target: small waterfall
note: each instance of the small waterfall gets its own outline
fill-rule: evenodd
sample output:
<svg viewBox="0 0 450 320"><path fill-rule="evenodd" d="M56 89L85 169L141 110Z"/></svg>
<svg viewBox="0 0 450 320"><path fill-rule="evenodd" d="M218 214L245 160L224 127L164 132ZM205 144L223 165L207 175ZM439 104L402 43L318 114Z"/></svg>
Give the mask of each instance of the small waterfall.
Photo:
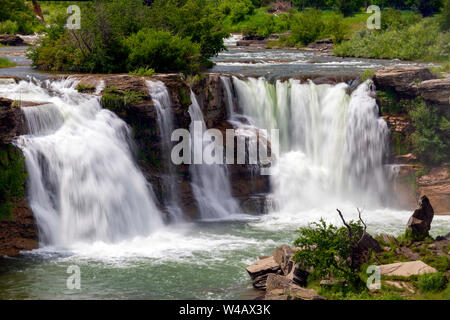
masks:
<svg viewBox="0 0 450 320"><path fill-rule="evenodd" d="M226 95L226 101L227 113L228 119L233 119L235 112L235 108L232 90L232 86L230 78L228 77L221 76L220 79L225 89Z"/></svg>
<svg viewBox="0 0 450 320"><path fill-rule="evenodd" d="M30 204L35 216L40 232L41 242L52 245L65 246L78 242L90 242L98 241L113 242L139 235L146 235L163 226L161 215L153 201L151 188L135 164L130 148L130 132L126 124L113 113L101 107L98 97L78 93L74 88L76 84L70 80L35 83L22 81L18 84L6 86L0 85L0 95L13 99L25 96L27 100L47 103L42 106L23 108L30 134L19 137L15 143L24 153L28 172Z"/></svg>
<svg viewBox="0 0 450 320"><path fill-rule="evenodd" d="M224 218L232 214L240 212L239 205L232 196L227 171L226 165L212 164L195 164L194 159L201 159L204 148L203 139L203 134L206 129L204 118L195 94L191 91L191 98L192 104L189 108L189 113L191 117L191 126L190 124L191 140L193 141L192 154L192 159L193 163L190 167L192 179L191 183L194 195L200 211L202 219L211 219ZM201 126L201 130L195 130L196 125ZM196 140L203 143L200 145L195 145Z"/></svg>
<svg viewBox="0 0 450 320"><path fill-rule="evenodd" d="M147 85L149 89L149 93L153 100L157 111L157 121L161 137L162 151L162 161L168 174L165 180L165 184L168 191L164 200L164 204L173 220L183 220L183 213L176 200L177 198L177 192L175 174L175 169L170 158L170 155L172 147L171 135L174 130L174 125L172 109L172 105L169 93L164 83L160 81L146 81Z"/></svg>
<svg viewBox="0 0 450 320"><path fill-rule="evenodd" d="M251 118L257 127L267 129L280 128L280 158L276 166L275 174L271 177L274 195L282 210L295 212L307 208L317 208L332 204L337 204L343 201L349 201L359 206L382 206L388 194L387 181L388 176L383 161L388 141L388 131L385 121L378 116L378 107L372 93L373 88L370 82L362 83L350 96L346 93L348 86L344 83L333 85L317 85L312 82L302 84L299 80L278 81L274 84L270 84L264 78L243 80L234 77L233 81L238 97L239 106L247 116Z"/></svg>

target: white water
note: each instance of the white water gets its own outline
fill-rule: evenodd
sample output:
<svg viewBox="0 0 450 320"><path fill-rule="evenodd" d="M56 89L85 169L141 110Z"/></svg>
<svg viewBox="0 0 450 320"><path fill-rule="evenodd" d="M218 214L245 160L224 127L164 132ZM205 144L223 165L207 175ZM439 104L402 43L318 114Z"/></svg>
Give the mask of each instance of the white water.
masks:
<svg viewBox="0 0 450 320"><path fill-rule="evenodd" d="M23 108L30 134L18 137L16 144L24 151L29 180L29 193L30 203L38 224L42 243L60 246L66 246L76 242L90 243L96 241L113 242L139 235L147 235L163 226L160 212L154 205L151 188L135 165L129 145L129 129L125 123L111 112L101 108L98 97L78 93L74 88L76 83L69 80L38 83L38 84L22 81L16 85L0 86L0 95L9 98L48 103L41 107Z"/></svg>
<svg viewBox="0 0 450 320"><path fill-rule="evenodd" d="M281 155L272 177L274 196L279 205L279 211L296 213L307 210L350 204L354 207L384 207L384 203L389 193L386 168L383 163L383 156L386 152L388 132L386 124L378 115L378 108L373 97L371 84L367 82L359 86L349 97L346 91L348 86L343 83L335 85L316 85L312 82L303 84L296 80L282 81L271 84L262 78L251 78L246 81L232 78L238 94L239 104L245 114L252 118L259 128L280 128L280 145Z"/></svg>
<svg viewBox="0 0 450 320"><path fill-rule="evenodd" d="M205 145L195 145L195 141L203 141L203 134L206 129L204 118L195 94L191 91L191 98L192 104L189 108L189 112L191 119L190 131L193 143L192 152L192 158L193 164L191 164L190 169L192 180L191 184L195 198L197 202L201 218L205 220L212 219L225 219L232 214L241 212L238 204L232 195L226 166L217 164L194 164L194 159L203 157L197 153L203 153ZM194 130L194 122L201 124L202 130L198 131Z"/></svg>
<svg viewBox="0 0 450 320"><path fill-rule="evenodd" d="M177 202L177 189L174 169L170 156L172 148L171 134L174 130L174 124L171 99L167 88L163 82L159 81L146 81L147 85L149 89L149 93L153 100L157 111L157 121L160 133L162 148L162 160L168 173L165 182L168 192L164 199L165 201L164 205L165 205L172 219L176 221L180 221L183 220L183 213Z"/></svg>

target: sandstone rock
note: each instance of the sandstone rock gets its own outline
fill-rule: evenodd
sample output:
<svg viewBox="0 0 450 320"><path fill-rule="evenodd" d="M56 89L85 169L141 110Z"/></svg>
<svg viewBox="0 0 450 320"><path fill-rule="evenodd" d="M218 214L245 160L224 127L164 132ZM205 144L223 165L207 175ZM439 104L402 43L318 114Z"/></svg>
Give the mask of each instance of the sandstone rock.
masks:
<svg viewBox="0 0 450 320"><path fill-rule="evenodd" d="M434 273L438 271L434 268L429 266L420 260L417 261L401 262L379 266L381 275L390 276L399 276L408 277L414 275L420 275L426 273Z"/></svg>
<svg viewBox="0 0 450 320"><path fill-rule="evenodd" d="M11 46L19 46L24 44L24 43L23 39L19 36L18 35L0 34L0 44Z"/></svg>
<svg viewBox="0 0 450 320"><path fill-rule="evenodd" d="M413 285L410 283L403 281L384 281L384 284L390 286L394 287L399 289L408 291L408 292L413 294L415 293L415 289Z"/></svg>
<svg viewBox="0 0 450 320"><path fill-rule="evenodd" d="M419 204L419 208L416 209L411 217L408 222L407 226L407 230L411 230L413 237L418 238L416 239L422 238L428 235L434 215L434 211L432 207L428 198L425 195L421 197Z"/></svg>
<svg viewBox="0 0 450 320"><path fill-rule="evenodd" d="M281 271L279 264L275 262L275 261L271 255L270 257L263 259L258 260L254 263L246 268L246 270L249 274L253 282L253 286L257 289L262 290L266 290L266 281L269 274L274 274Z"/></svg>
<svg viewBox="0 0 450 320"><path fill-rule="evenodd" d="M26 130L25 120L22 112L20 108L14 106L14 101L6 98L0 98L0 143L9 144L14 137L24 134Z"/></svg>
<svg viewBox="0 0 450 320"><path fill-rule="evenodd" d="M419 94L426 100L434 103L443 105L450 106L450 76L442 79L434 79L421 82L418 87Z"/></svg>
<svg viewBox="0 0 450 320"><path fill-rule="evenodd" d="M387 67L377 71L374 77L374 81L378 89L392 88L401 96L413 97L419 94L418 84L426 80L430 80L435 78L429 69L422 67L414 66L402 67L397 66L393 67Z"/></svg>
<svg viewBox="0 0 450 320"><path fill-rule="evenodd" d="M0 258L5 255L10 257L18 255L23 250L30 250L38 248L38 233L36 224L32 213L25 199L19 202L14 204L13 214L13 218L6 218L0 221Z"/></svg>
<svg viewBox="0 0 450 320"><path fill-rule="evenodd" d="M436 167L431 169L427 174L420 176L417 180L417 192L419 196L426 195L430 201L433 205L434 213L442 215L450 214L450 172L449 168L445 167Z"/></svg>
<svg viewBox="0 0 450 320"><path fill-rule="evenodd" d="M275 262L279 264L284 275L288 275L292 270L294 266L293 256L298 249L292 248L291 247L286 245L282 245L282 246L275 248L273 253L272 255L275 261Z"/></svg>
<svg viewBox="0 0 450 320"><path fill-rule="evenodd" d="M316 291L312 289L306 289L299 286L295 284L290 280L284 276L273 274L269 274L267 278L267 291L266 295L265 300L271 300L275 297L278 297L282 295L286 295L288 300L324 300L324 298L318 295Z"/></svg>

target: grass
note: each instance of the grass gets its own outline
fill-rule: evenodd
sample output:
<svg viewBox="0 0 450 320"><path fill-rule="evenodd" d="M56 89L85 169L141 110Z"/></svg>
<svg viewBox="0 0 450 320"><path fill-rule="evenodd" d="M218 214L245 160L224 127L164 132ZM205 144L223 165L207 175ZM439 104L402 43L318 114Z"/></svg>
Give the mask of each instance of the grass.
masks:
<svg viewBox="0 0 450 320"><path fill-rule="evenodd" d="M6 58L4 58L0 57L0 68L8 68L16 66L16 64L10 61Z"/></svg>

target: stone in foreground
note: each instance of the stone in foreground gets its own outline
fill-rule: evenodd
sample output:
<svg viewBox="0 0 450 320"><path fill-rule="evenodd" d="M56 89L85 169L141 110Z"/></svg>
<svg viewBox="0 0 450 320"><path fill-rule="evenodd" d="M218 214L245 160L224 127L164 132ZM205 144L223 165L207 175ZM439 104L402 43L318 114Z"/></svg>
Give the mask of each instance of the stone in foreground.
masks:
<svg viewBox="0 0 450 320"><path fill-rule="evenodd" d="M416 261L402 262L384 265L379 265L381 275L390 276L399 276L408 277L414 275L421 275L427 273L434 273L438 271L436 269L426 264L420 260Z"/></svg>
<svg viewBox="0 0 450 320"><path fill-rule="evenodd" d="M306 289L299 286L295 284L290 280L287 277L275 274L269 274L267 278L267 291L266 295L264 299L267 300L325 300L325 298L317 294L316 290L310 289Z"/></svg>

